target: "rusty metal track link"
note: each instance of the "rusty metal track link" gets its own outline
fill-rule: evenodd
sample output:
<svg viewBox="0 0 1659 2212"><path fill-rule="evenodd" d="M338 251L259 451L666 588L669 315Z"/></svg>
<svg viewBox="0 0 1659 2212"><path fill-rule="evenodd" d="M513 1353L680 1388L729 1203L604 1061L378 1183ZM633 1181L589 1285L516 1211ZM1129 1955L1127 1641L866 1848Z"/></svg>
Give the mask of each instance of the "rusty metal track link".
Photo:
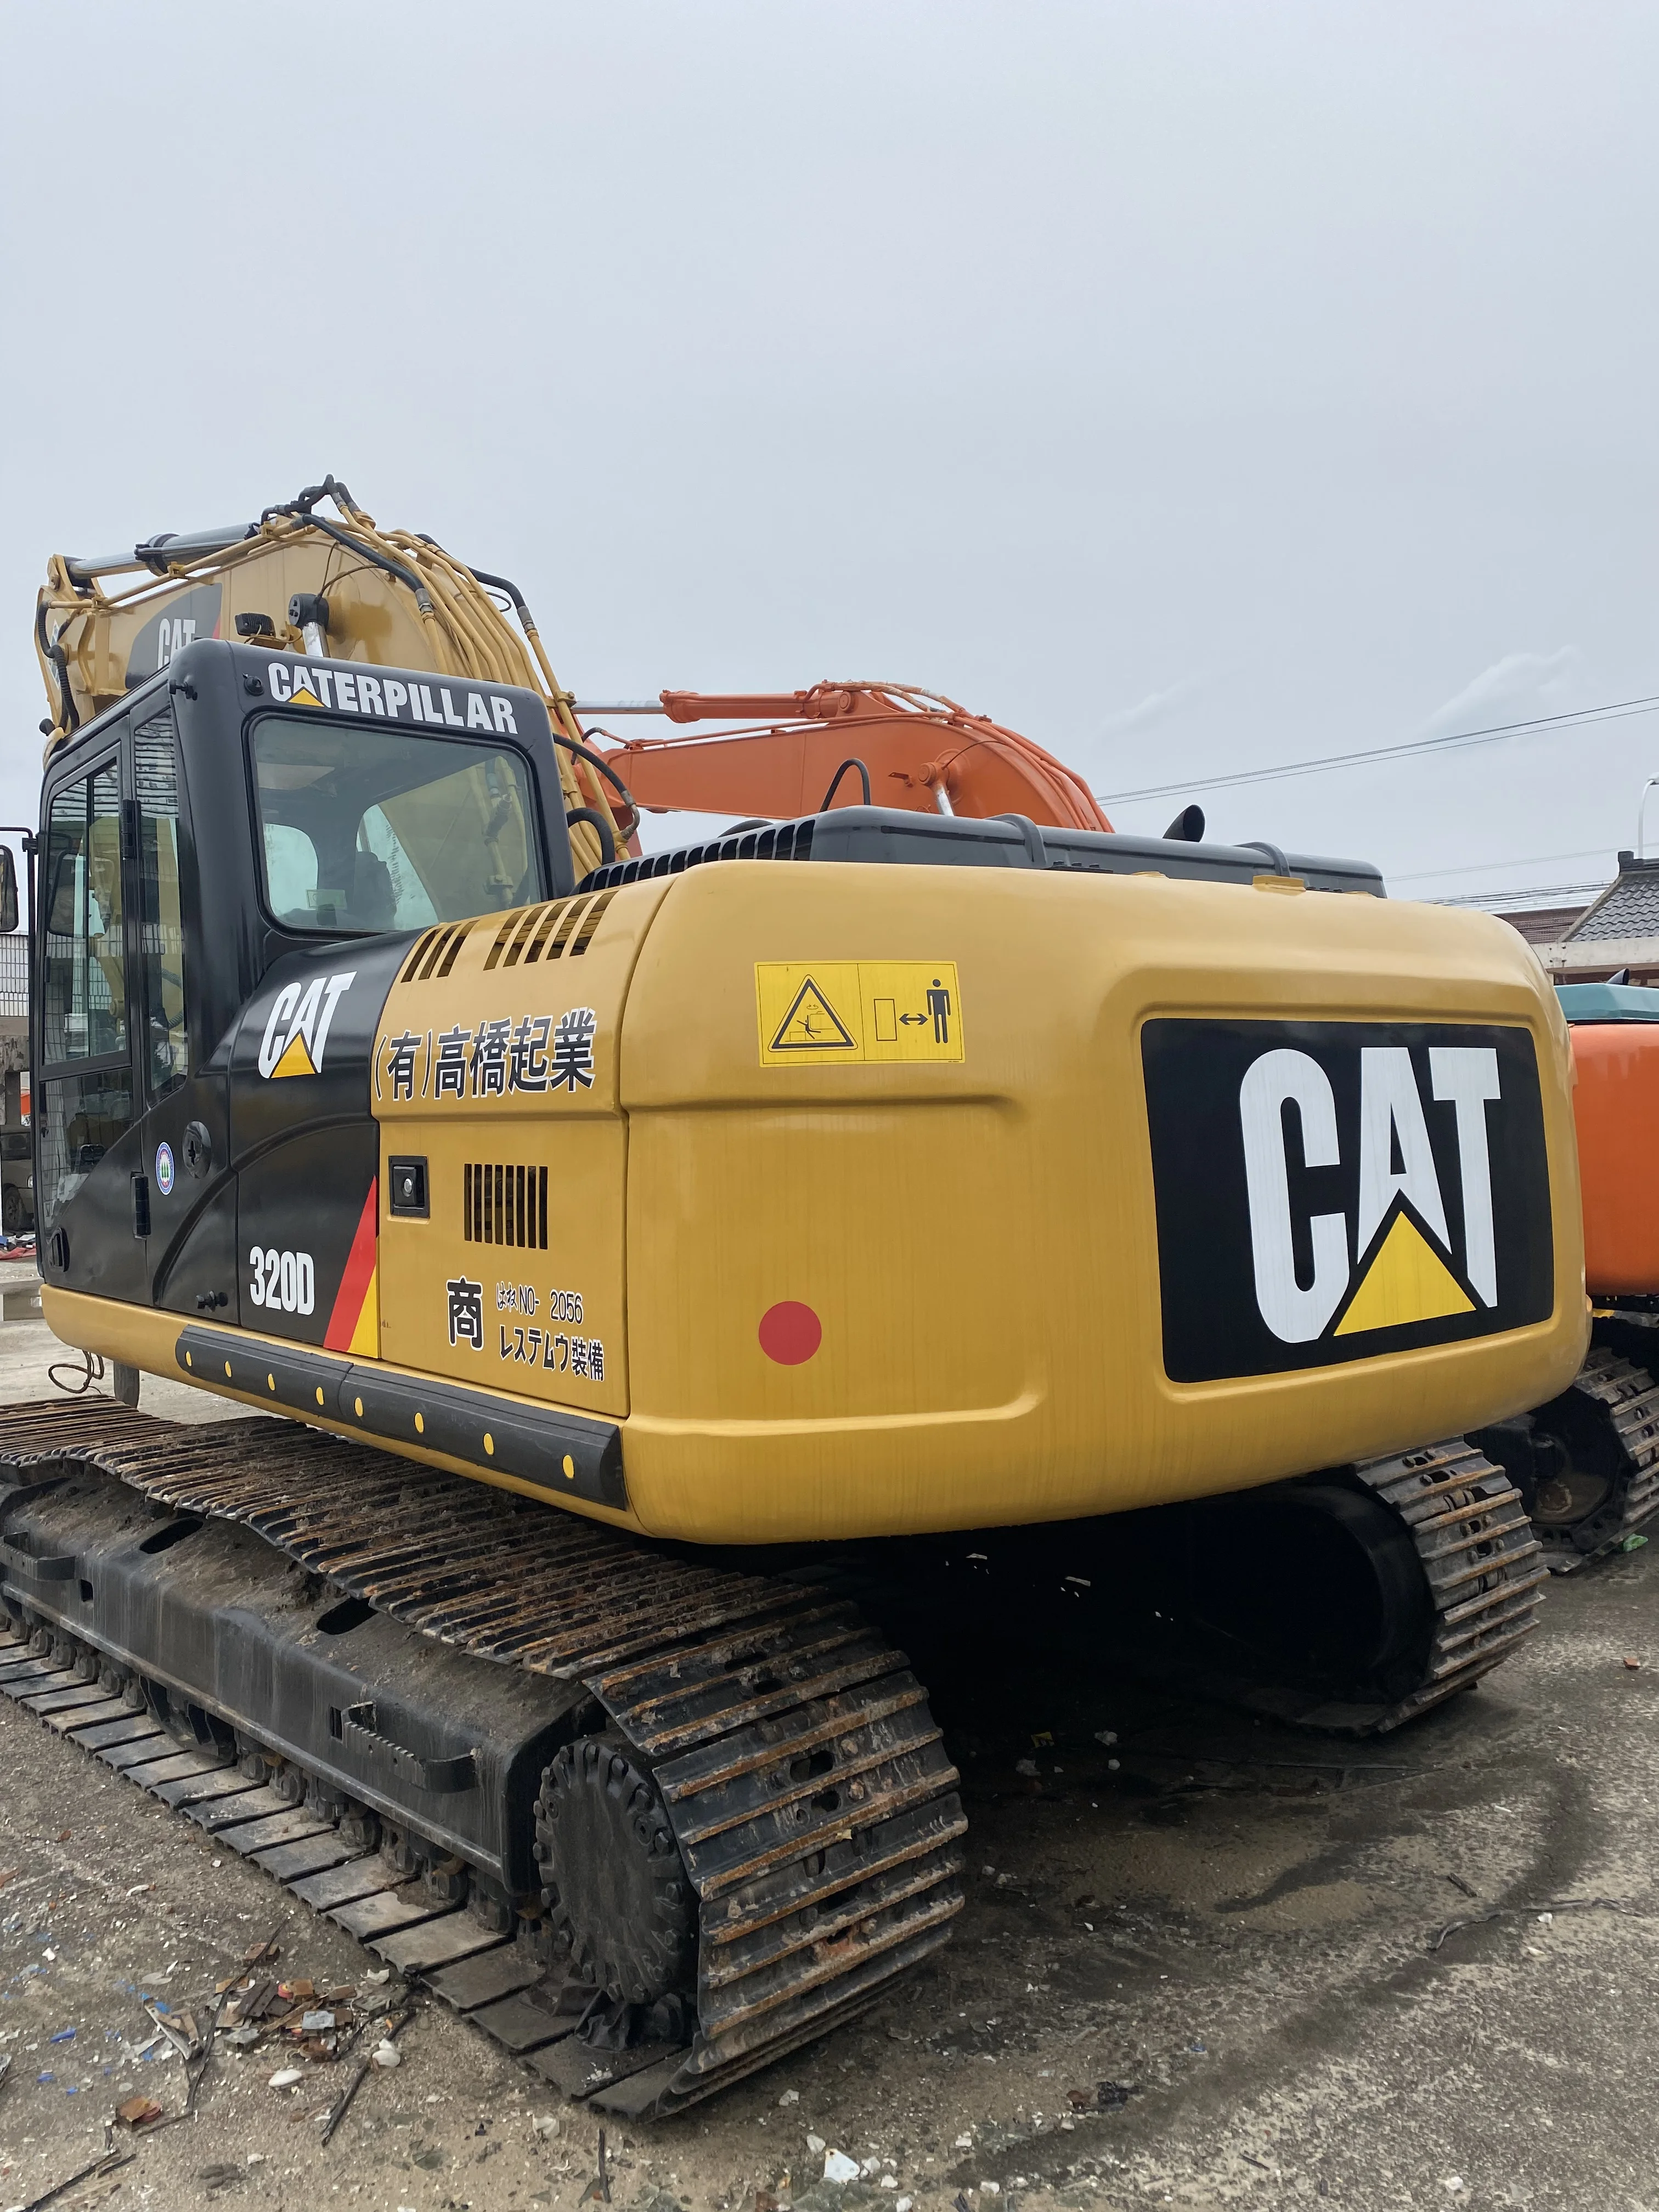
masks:
<svg viewBox="0 0 1659 2212"><path fill-rule="evenodd" d="M1615 1498L1592 1517L1593 1540L1583 1549L1572 1529L1545 1530L1547 1558L1552 1571L1563 1574L1620 1549L1659 1511L1659 1388L1648 1370L1602 1346L1592 1349L1571 1389L1595 1407L1610 1433L1621 1462Z"/></svg>
<svg viewBox="0 0 1659 2212"><path fill-rule="evenodd" d="M906 1659L845 1603L826 1603L791 1583L712 1569L607 1527L281 1421L260 1419L186 1427L149 1419L106 1401L36 1404L0 1410L0 1462L23 1476L86 1467L177 1512L237 1522L346 1594L477 1658L582 1685L653 1770L699 1905L698 2026L690 2047L653 2054L587 2052L561 2086L630 2112L667 2112L717 2089L864 2008L895 1976L939 1946L962 1905L958 1778ZM474 2015L488 2030L501 2007L487 2004Z"/></svg>
<svg viewBox="0 0 1659 2212"><path fill-rule="evenodd" d="M1464 1438L1455 1437L1437 1445L1362 1464L1356 1470L1367 1486L1399 1516L1413 1540L1433 1606L1433 1629L1425 1672L1418 1686L1371 1723L1372 1732L1385 1733L1470 1686L1506 1658L1536 1626L1536 1606L1549 1574L1541 1548L1509 1476Z"/></svg>

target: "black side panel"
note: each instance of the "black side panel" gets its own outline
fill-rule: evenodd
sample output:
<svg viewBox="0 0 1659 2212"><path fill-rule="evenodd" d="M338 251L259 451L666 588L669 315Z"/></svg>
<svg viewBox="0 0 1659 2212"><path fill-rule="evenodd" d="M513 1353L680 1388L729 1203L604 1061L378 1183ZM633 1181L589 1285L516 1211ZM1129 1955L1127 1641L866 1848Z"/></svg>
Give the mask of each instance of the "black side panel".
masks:
<svg viewBox="0 0 1659 2212"><path fill-rule="evenodd" d="M377 1213L378 1130L373 1121L307 1130L258 1154L240 1171L236 1252L242 1325L258 1331L344 1351L350 1342L362 1301L362 1284L348 1282L348 1262L367 1208L372 1237Z"/></svg>
<svg viewBox="0 0 1659 2212"><path fill-rule="evenodd" d="M206 1198L198 1195L204 1185L191 1182L175 1160L173 1200L198 1198L182 1228L173 1236L154 1277L153 1300L157 1306L182 1315L212 1311L222 1321L234 1324L240 1320L236 1184L234 1178L222 1175L206 1187ZM150 1249L154 1263L158 1239L155 1230L167 1212L168 1202L159 1196L159 1185L153 1171L150 1184L153 1230Z"/></svg>
<svg viewBox="0 0 1659 2212"><path fill-rule="evenodd" d="M230 1065L231 1116L234 1153L240 1164L309 1129L371 1120L370 1065L380 1014L400 963L421 933L409 932L344 944L334 943L288 955L268 972L251 998L237 1024Z"/></svg>
<svg viewBox="0 0 1659 2212"><path fill-rule="evenodd" d="M231 1142L239 1178L237 1257L242 1324L266 1333L342 1350L349 1345L363 1297L364 1269L347 1267L361 1227L372 1240L377 1224L378 1128L371 1112L370 1066L379 1017L392 981L416 933L295 952L278 963L262 981L239 1023L229 1056Z"/></svg>
<svg viewBox="0 0 1659 2212"><path fill-rule="evenodd" d="M149 1283L144 1243L135 1233L133 1177L148 1172L143 1125L127 1127L92 1164L73 1194L60 1206L55 1226L68 1243L67 1265L60 1265L56 1233L44 1240L40 1262L43 1277L52 1286L132 1303L149 1304ZM72 1078L40 1085L37 1111L45 1118L38 1139L41 1147L66 1147L71 1158L89 1158L95 1148L82 1142L85 1129L98 1130L95 1114L89 1118L86 1095L97 1082L128 1083L125 1073L110 1078Z"/></svg>

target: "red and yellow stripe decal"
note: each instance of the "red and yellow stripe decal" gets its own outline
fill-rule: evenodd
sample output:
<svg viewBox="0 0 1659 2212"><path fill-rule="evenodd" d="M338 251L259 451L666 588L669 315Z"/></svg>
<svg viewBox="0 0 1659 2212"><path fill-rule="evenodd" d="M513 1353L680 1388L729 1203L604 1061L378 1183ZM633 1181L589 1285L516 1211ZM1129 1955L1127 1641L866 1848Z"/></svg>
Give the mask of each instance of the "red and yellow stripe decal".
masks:
<svg viewBox="0 0 1659 2212"><path fill-rule="evenodd" d="M378 1297L378 1177L372 1179L323 1340L326 1349L363 1357L380 1357Z"/></svg>

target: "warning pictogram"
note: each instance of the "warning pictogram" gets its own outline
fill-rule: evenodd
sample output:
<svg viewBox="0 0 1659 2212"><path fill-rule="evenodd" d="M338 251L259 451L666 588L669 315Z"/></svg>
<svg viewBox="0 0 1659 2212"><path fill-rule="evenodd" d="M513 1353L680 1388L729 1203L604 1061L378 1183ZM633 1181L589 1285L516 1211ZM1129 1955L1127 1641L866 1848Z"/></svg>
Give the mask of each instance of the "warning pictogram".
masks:
<svg viewBox="0 0 1659 2212"><path fill-rule="evenodd" d="M959 982L953 962L757 963L760 1058L763 1065L877 1064L887 1062L961 1061L965 1054Z"/></svg>
<svg viewBox="0 0 1659 2212"><path fill-rule="evenodd" d="M826 1051L859 1051L856 1041L831 1006L816 981L809 975L801 984L784 1018L773 1035L768 1049L773 1053L814 1053Z"/></svg>

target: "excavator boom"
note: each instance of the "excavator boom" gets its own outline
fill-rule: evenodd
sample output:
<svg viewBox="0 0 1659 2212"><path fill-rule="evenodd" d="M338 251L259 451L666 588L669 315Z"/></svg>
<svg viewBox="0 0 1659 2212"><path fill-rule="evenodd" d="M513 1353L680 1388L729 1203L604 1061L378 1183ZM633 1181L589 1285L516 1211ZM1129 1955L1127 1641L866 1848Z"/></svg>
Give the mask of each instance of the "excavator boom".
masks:
<svg viewBox="0 0 1659 2212"><path fill-rule="evenodd" d="M752 726L705 734L635 738L618 744L605 757L640 805L650 809L706 811L786 819L854 803L988 818L1017 812L1043 826L1109 832L1111 827L1082 778L1033 741L946 698L899 684L826 682L795 693L715 695L665 690L654 705L628 706L623 713L658 713L674 724L738 720ZM577 703L578 714L617 712Z"/></svg>

